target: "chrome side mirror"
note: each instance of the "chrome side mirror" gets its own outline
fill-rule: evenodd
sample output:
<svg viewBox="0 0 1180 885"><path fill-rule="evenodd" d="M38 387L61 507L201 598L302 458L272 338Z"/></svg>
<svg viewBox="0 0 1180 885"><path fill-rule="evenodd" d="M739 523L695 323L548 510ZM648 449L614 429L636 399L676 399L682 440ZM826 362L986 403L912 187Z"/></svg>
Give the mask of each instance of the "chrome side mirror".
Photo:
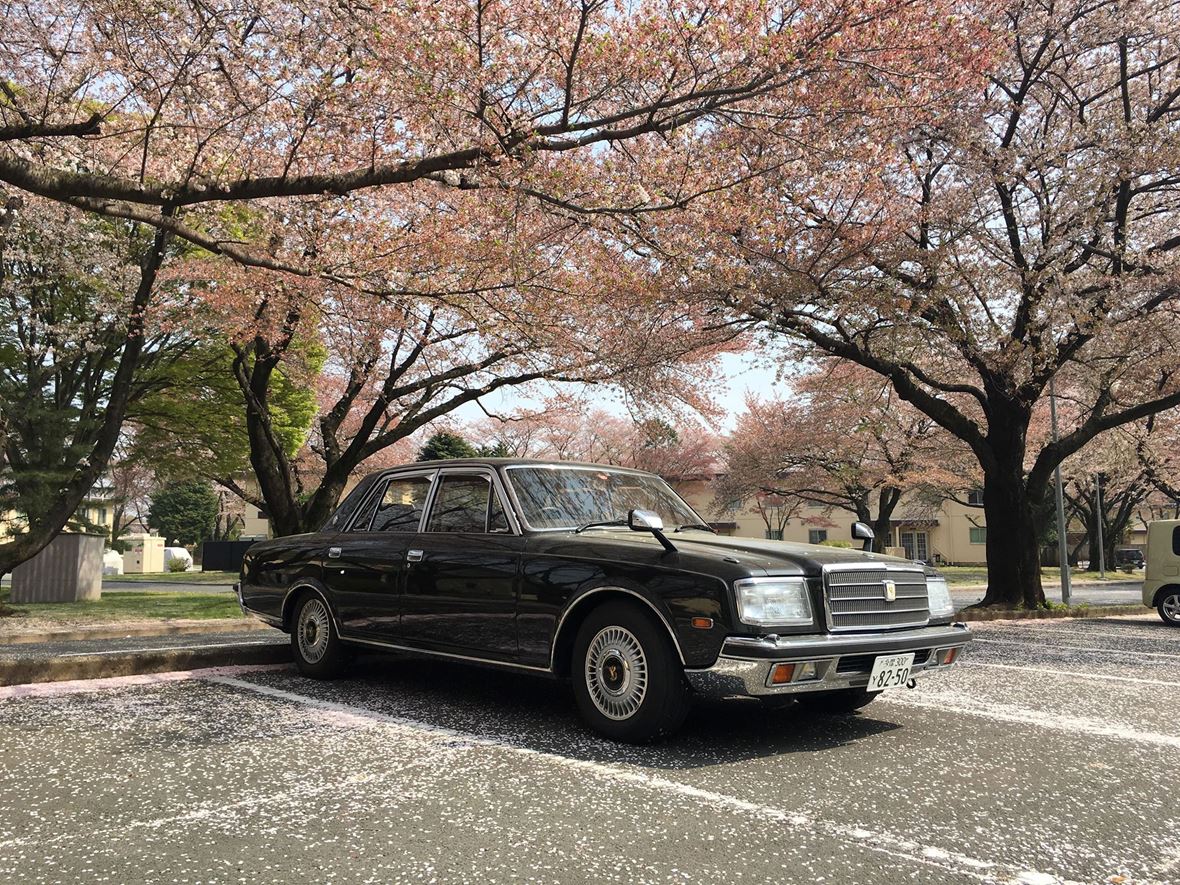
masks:
<svg viewBox="0 0 1180 885"><path fill-rule="evenodd" d="M667 553L674 553L678 550L666 536L663 531L664 524L662 519L655 511L633 509L628 512L627 522L628 526L632 531L649 532L661 543Z"/></svg>
<svg viewBox="0 0 1180 885"><path fill-rule="evenodd" d="M634 531L662 531L664 527L662 519L656 512L648 510L633 509L628 512L628 527Z"/></svg>
<svg viewBox="0 0 1180 885"><path fill-rule="evenodd" d="M851 527L851 535L853 539L863 541L863 549L869 552L872 548L872 543L875 538L875 533L871 527L867 524L862 522L854 522Z"/></svg>

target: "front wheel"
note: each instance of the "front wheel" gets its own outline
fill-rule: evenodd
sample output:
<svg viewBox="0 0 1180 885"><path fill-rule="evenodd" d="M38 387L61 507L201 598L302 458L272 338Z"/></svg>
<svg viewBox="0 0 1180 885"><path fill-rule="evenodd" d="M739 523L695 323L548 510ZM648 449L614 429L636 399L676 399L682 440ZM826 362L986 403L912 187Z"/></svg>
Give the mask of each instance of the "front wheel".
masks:
<svg viewBox="0 0 1180 885"><path fill-rule="evenodd" d="M617 741L641 743L672 733L682 724L689 707L689 694L683 671L672 644L662 626L648 613L629 602L608 602L593 611L579 629L574 645L572 668L574 693L580 714L587 724L602 735Z"/></svg>
<svg viewBox="0 0 1180 885"><path fill-rule="evenodd" d="M881 692L871 693L862 688L855 688L819 693L805 693L797 696L798 702L803 708L816 713L825 714L847 714L864 707L877 698Z"/></svg>
<svg viewBox="0 0 1180 885"><path fill-rule="evenodd" d="M1160 601L1157 607L1158 612L1162 620L1170 626L1176 627L1180 627L1180 592L1173 591L1168 595L1164 596Z"/></svg>
<svg viewBox="0 0 1180 885"><path fill-rule="evenodd" d="M303 675L319 679L328 679L336 677L344 670L347 660L347 652L337 634L326 602L315 593L307 592L297 601L291 633L291 645L296 666Z"/></svg>

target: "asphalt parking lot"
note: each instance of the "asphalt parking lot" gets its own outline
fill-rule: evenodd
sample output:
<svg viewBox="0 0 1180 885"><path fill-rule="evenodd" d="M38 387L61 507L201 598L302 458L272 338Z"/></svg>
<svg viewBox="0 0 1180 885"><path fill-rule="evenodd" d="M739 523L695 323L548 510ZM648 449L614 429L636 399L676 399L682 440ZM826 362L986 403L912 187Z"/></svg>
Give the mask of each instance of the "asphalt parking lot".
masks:
<svg viewBox="0 0 1180 885"><path fill-rule="evenodd" d="M581 729L566 686L517 675L418 661L364 658L352 678L332 684L305 681L283 666L0 688L0 880L15 882L768 882L880 883L1007 882L1180 882L1180 632L1149 617L983 624L961 666L910 691L890 692L857 715L823 719L748 702L700 704L676 739L654 747L612 746Z"/></svg>

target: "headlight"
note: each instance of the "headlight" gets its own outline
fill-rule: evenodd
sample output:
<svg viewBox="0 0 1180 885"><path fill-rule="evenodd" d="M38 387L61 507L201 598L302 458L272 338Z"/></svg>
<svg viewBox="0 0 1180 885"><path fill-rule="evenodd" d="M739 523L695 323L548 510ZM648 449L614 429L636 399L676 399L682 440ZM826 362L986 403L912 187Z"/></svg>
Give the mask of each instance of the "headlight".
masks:
<svg viewBox="0 0 1180 885"><path fill-rule="evenodd" d="M939 575L927 575L926 582L930 615L934 618L948 617L954 615L954 606L946 579Z"/></svg>
<svg viewBox="0 0 1180 885"><path fill-rule="evenodd" d="M735 587L739 618L743 623L755 626L787 626L811 624L813 620L811 610L810 597L805 580L801 578L753 578L736 581Z"/></svg>

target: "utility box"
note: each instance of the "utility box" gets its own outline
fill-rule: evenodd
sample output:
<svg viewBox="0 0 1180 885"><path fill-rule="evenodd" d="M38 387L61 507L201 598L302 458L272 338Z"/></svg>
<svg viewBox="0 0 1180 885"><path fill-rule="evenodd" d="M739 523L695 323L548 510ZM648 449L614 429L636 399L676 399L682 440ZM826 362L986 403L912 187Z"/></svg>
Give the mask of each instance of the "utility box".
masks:
<svg viewBox="0 0 1180 885"><path fill-rule="evenodd" d="M12 575L11 603L48 603L98 600L101 595L105 535L62 532L38 555L14 568Z"/></svg>
<svg viewBox="0 0 1180 885"><path fill-rule="evenodd" d="M155 535L133 535L128 538L128 548L123 557L123 573L128 574L161 573L165 570L164 552L165 541L163 537Z"/></svg>

